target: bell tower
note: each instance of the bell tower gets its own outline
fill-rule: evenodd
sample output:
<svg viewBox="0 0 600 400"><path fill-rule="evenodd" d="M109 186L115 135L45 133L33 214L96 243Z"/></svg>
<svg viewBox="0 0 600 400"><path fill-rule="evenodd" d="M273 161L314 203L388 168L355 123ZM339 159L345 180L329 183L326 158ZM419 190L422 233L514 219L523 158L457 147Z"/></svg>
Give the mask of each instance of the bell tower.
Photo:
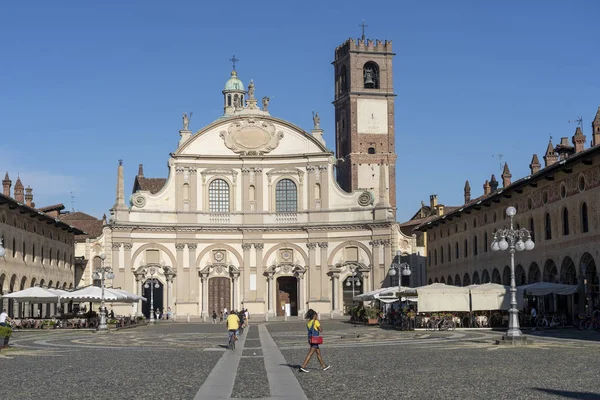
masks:
<svg viewBox="0 0 600 400"><path fill-rule="evenodd" d="M336 178L340 187L349 192L357 190L369 190L373 195L377 204L380 200L380 174L384 173L391 206L396 207L395 163L397 157L395 151L394 100L392 62L394 55L391 41L369 40L363 36L360 40L350 39L335 49L334 64L335 92L333 104L335 109L336 154L338 159Z"/></svg>

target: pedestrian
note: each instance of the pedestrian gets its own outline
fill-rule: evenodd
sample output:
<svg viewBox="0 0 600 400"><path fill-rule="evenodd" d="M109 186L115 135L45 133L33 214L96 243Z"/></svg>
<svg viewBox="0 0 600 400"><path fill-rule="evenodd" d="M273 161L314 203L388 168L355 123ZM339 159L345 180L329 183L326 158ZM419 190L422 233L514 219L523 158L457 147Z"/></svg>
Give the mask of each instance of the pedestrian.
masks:
<svg viewBox="0 0 600 400"><path fill-rule="evenodd" d="M244 314L245 326L248 327L249 327L249 313L247 309L246 308Z"/></svg>
<svg viewBox="0 0 600 400"><path fill-rule="evenodd" d="M537 311L535 307L536 306L532 306L531 311L531 316L532 324L533 326L532 331L536 330L537 322Z"/></svg>
<svg viewBox="0 0 600 400"><path fill-rule="evenodd" d="M213 310L212 317L212 323L215 324L216 324L217 320L217 314L215 310Z"/></svg>
<svg viewBox="0 0 600 400"><path fill-rule="evenodd" d="M223 312L221 310L220 315L220 322L223 322L224 318Z"/></svg>
<svg viewBox="0 0 600 400"><path fill-rule="evenodd" d="M159 309L157 308L155 312L155 318L158 320L160 320L160 316L161 314Z"/></svg>
<svg viewBox="0 0 600 400"><path fill-rule="evenodd" d="M167 320L171 319L172 317L172 311L170 307L168 307L167 312Z"/></svg>
<svg viewBox="0 0 600 400"><path fill-rule="evenodd" d="M300 368L301 372L307 373L310 371L306 368L310 360L315 353L323 371L328 370L331 366L324 363L321 354L319 346L323 342L321 336L322 328L318 319L318 315L313 309L309 309L304 317L308 320L307 326L308 334L308 341L310 348L308 353L303 363Z"/></svg>
<svg viewBox="0 0 600 400"><path fill-rule="evenodd" d="M228 316L228 312L227 307L224 307L223 312L223 316L225 321L226 320Z"/></svg>
<svg viewBox="0 0 600 400"><path fill-rule="evenodd" d="M114 310L112 309L111 308L110 314L110 318L113 319L115 318Z"/></svg>

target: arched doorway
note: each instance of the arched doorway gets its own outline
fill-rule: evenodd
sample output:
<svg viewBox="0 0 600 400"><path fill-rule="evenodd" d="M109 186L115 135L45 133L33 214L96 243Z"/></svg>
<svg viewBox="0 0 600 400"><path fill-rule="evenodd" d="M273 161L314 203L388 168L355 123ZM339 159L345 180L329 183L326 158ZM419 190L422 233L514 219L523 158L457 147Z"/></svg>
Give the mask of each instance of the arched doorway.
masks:
<svg viewBox="0 0 600 400"><path fill-rule="evenodd" d="M518 286L525 285L527 281L526 276L524 269L522 265L518 264L515 269L515 277L516 285Z"/></svg>
<svg viewBox="0 0 600 400"><path fill-rule="evenodd" d="M534 262L530 265L529 269L528 278L528 282L529 284L539 282L541 281L541 273L538 264Z"/></svg>
<svg viewBox="0 0 600 400"><path fill-rule="evenodd" d="M585 313L590 312L598 306L599 300L600 285L594 258L588 253L584 253L580 262L580 274L583 276L584 292L588 308Z"/></svg>
<svg viewBox="0 0 600 400"><path fill-rule="evenodd" d="M483 270L481 277L481 283L489 283L491 282L489 272L487 270Z"/></svg>
<svg viewBox="0 0 600 400"><path fill-rule="evenodd" d="M492 274L492 283L499 284L503 283L502 282L502 278L501 278L499 270L496 268L494 268Z"/></svg>
<svg viewBox="0 0 600 400"><path fill-rule="evenodd" d="M227 277L213 277L208 280L208 314L211 316L214 310L219 316L225 307L229 311L231 311L231 279Z"/></svg>
<svg viewBox="0 0 600 400"><path fill-rule="evenodd" d="M479 274L476 270L473 274L472 281L471 285L472 284L481 284Z"/></svg>
<svg viewBox="0 0 600 400"><path fill-rule="evenodd" d="M458 287L462 286L460 276L461 275L457 274L455 276L454 282L455 286L460 286Z"/></svg>
<svg viewBox="0 0 600 400"><path fill-rule="evenodd" d="M463 281L462 282L464 286L468 286L471 285L471 281L470 277L468 273L465 273L463 277Z"/></svg>
<svg viewBox="0 0 600 400"><path fill-rule="evenodd" d="M556 265L553 260L549 259L550 260L547 260L544 266L543 281L545 282L558 283L558 271Z"/></svg>
<svg viewBox="0 0 600 400"><path fill-rule="evenodd" d="M502 284L505 285L510 285L511 275L510 267L509 266L505 266L503 270L502 277Z"/></svg>
<svg viewBox="0 0 600 400"><path fill-rule="evenodd" d="M150 318L151 299L153 295L153 304L154 310L161 310L161 315L163 308L163 284L157 279L147 279L142 286L143 295L148 301L142 302L142 313L146 318ZM156 287L158 284L158 288Z"/></svg>
<svg viewBox="0 0 600 400"><path fill-rule="evenodd" d="M276 310L277 316L283 316L287 315L294 316L298 316L298 282L296 277L288 276L284 276L277 278L277 297L276 302L277 312Z"/></svg>
<svg viewBox="0 0 600 400"><path fill-rule="evenodd" d="M13 299L9 299L8 302L8 310L7 310L10 317L13 318L15 314L15 312L14 308L15 302ZM9 286L9 293L12 293L16 291L16 282L17 278L14 274L11 278Z"/></svg>
<svg viewBox="0 0 600 400"><path fill-rule="evenodd" d="M561 267L561 274L560 283L564 284L573 285L577 285L578 281L575 264L571 258L567 256L563 261Z"/></svg>
<svg viewBox="0 0 600 400"><path fill-rule="evenodd" d="M361 277L357 276L348 276L343 282L343 294L344 314L350 314L351 309L353 305L353 297L362 294L363 292L364 285Z"/></svg>
<svg viewBox="0 0 600 400"><path fill-rule="evenodd" d="M451 276L448 276L447 281L446 281L448 285L449 285L453 286L454 284L453 280Z"/></svg>

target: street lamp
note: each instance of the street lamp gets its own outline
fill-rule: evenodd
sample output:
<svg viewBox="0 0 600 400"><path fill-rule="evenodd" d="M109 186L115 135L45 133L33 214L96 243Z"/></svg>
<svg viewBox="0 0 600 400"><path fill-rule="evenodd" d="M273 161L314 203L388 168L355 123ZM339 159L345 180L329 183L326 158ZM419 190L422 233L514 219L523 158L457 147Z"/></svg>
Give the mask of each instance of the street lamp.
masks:
<svg viewBox="0 0 600 400"><path fill-rule="evenodd" d="M511 259L510 268L511 273L510 290L511 294L509 314L509 325L506 337L513 339L522 337L522 333L519 328L518 311L517 306L515 272L515 262L514 264L515 251L533 250L535 245L531 238L530 232L526 228L514 229L514 217L517 212L515 207L510 206L506 210L506 214L510 219L510 228L499 229L494 234L494 238L491 244L491 251L502 251L509 250Z"/></svg>
<svg viewBox="0 0 600 400"><path fill-rule="evenodd" d="M93 275L93 279L97 280L100 279L101 281L101 306L99 330L107 330L106 318L105 295L105 278L113 280L114 274L111 267L104 267L104 261L106 257L105 253L101 253L100 256L101 262L101 266L95 269Z"/></svg>
<svg viewBox="0 0 600 400"><path fill-rule="evenodd" d="M412 272L408 263L404 262L399 263L397 262L393 262L390 267L389 273L393 278L398 272L399 276L399 286L402 286L402 277L410 277ZM401 251L396 251L396 261L400 261L402 255ZM410 285L405 285L408 286Z"/></svg>
<svg viewBox="0 0 600 400"><path fill-rule="evenodd" d="M355 266L350 266L350 269L352 273L352 276L347 278L346 282L346 286L348 287L352 286L352 296L354 299L355 293L355 287L360 287L361 285L361 280L356 271L356 269L359 267Z"/></svg>
<svg viewBox="0 0 600 400"><path fill-rule="evenodd" d="M154 276L156 272L156 267L149 267L147 271L150 277L146 282L144 286L146 289L150 289L151 298L150 307L150 318L149 323L155 323L154 311L153 294L154 288L159 288L160 286L158 282L158 278L155 278Z"/></svg>

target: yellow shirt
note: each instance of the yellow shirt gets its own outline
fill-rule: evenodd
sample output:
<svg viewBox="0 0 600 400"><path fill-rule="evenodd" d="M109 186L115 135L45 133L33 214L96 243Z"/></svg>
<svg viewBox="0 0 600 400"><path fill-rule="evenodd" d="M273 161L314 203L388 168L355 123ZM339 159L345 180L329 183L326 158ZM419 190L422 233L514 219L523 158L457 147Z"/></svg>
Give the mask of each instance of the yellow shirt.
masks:
<svg viewBox="0 0 600 400"><path fill-rule="evenodd" d="M235 314L230 314L227 318L227 324L228 330L235 330L239 329L239 324L240 322L239 317Z"/></svg>
<svg viewBox="0 0 600 400"><path fill-rule="evenodd" d="M318 331L321 325L319 321L317 320L312 320L307 323L307 327L310 331L310 328L314 328L315 331L317 331L317 335L318 335ZM314 327L313 325L314 322Z"/></svg>

